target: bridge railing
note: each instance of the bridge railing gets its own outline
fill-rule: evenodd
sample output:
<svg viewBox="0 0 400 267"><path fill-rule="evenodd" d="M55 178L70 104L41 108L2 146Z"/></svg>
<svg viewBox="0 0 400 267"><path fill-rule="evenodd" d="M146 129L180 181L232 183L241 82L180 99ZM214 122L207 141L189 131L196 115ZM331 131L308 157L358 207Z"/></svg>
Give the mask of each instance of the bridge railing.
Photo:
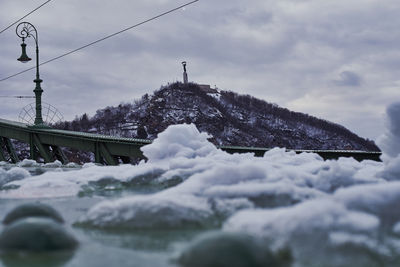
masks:
<svg viewBox="0 0 400 267"><path fill-rule="evenodd" d="M302 153L315 153L321 156L324 160L331 159L337 159L341 157L352 157L359 161L368 160L381 161L380 156L381 158L382 152L370 151L348 150L310 150L290 149L286 149L286 151L293 151L297 153L297 154ZM255 156L262 157L270 148L251 147L229 146L220 146L219 148L229 153L254 153Z"/></svg>
<svg viewBox="0 0 400 267"><path fill-rule="evenodd" d="M29 144L30 152L30 158L36 160L42 158L44 162L50 162L56 159L64 163L69 162L63 152L62 147L65 147L94 153L95 162L110 165L116 165L121 162L126 163L130 163L132 158L138 159L145 158L140 148L145 145L150 144L152 140L130 138L116 137L98 134L78 132L55 129L46 129L31 127L25 124L8 120L0 119L0 161L9 160L16 162L19 160L15 150L10 139L14 139ZM343 150L292 150L297 153L310 152L319 154L323 159L336 159L340 157L352 157L360 161L367 159L380 161L381 152L374 152ZM220 149L230 153L253 153L257 156L263 156L270 148L227 146L219 146Z"/></svg>

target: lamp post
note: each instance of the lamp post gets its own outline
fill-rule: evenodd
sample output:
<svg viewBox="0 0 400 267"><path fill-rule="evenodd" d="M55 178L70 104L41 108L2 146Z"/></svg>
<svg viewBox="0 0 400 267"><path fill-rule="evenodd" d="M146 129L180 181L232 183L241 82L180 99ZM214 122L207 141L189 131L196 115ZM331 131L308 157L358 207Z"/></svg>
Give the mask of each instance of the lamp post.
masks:
<svg viewBox="0 0 400 267"><path fill-rule="evenodd" d="M40 85L42 81L39 75L39 55L38 38L38 34L36 29L31 23L27 22L22 22L17 25L16 30L16 35L22 39L22 45L21 43L22 52L21 56L17 60L23 63L25 63L31 60L26 53L26 44L24 43L25 39L31 37L35 40L36 46L36 77L34 81L33 81L36 85L34 90L36 101L36 114L34 123L34 127L42 128L47 127L44 123L42 117L42 111L41 96L43 91Z"/></svg>

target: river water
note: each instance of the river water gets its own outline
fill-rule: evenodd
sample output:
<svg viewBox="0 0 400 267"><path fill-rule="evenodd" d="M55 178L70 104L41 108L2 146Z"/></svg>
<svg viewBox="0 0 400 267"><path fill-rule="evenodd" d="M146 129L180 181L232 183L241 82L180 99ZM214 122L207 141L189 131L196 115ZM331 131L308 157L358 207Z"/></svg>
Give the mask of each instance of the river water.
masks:
<svg viewBox="0 0 400 267"><path fill-rule="evenodd" d="M2 261L3 266L21 266L20 264L27 263L27 266L33 266L32 263L35 262L37 266L73 266L171 266L170 261L173 250L172 245L177 242L188 241L197 231L128 231L87 229L72 226L79 217L86 213L88 209L105 198L100 197L84 197L80 198L72 197L67 198L35 199L30 201L39 201L50 205L60 212L66 221L67 228L78 239L80 244L76 251L66 257L62 253L61 258L56 254L56 265L53 260L49 262L52 257L50 252L39 256L34 254L26 256L22 261L19 255L13 259L13 255L7 257L6 261ZM6 199L0 201L1 218L13 207L28 202L25 200Z"/></svg>
<svg viewBox="0 0 400 267"><path fill-rule="evenodd" d="M252 154L237 154L231 155L219 150L207 140L207 134L198 132L194 125L175 125L162 132L153 143L142 148L147 160L136 165L100 166L94 164L62 166L59 162L45 165L26 160L16 165L1 163L0 176L0 218L22 203L40 202L49 205L58 210L65 220L65 228L79 240L79 247L74 251L55 253L0 253L3 266L24 266L27 261L29 266L111 266L303 266L397 266L400 262L400 181L400 149L394 149L399 139L395 132L388 131L381 142L384 153L383 162L365 161L359 162L351 158L325 161L316 154L308 153L297 154L277 148L270 150L263 158L257 158Z"/></svg>

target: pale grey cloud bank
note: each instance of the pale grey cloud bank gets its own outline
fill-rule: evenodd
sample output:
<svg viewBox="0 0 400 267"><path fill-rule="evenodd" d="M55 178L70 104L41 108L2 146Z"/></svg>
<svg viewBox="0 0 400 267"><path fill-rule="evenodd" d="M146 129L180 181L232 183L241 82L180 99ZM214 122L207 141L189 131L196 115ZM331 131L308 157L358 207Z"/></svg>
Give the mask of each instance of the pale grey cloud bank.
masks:
<svg viewBox="0 0 400 267"><path fill-rule="evenodd" d="M216 85L222 89L250 94L296 111L305 112L343 125L362 136L376 139L383 129L383 116L386 106L400 98L400 30L400 2L396 0L379 1L375 0L303 0L251 0L247 1L231 0L202 0L193 5L177 12L42 67L41 74L43 79L44 101L52 103L69 119L86 112L92 115L96 109L137 98L181 77L181 60L188 60L189 80ZM46 60L134 24L185 2L180 0L134 1L54 0L26 19L37 27L40 37L41 61ZM15 60L20 54L19 40L11 29L0 35L0 78L15 73L26 67ZM0 0L0 29L5 27L44 1L27 1ZM33 89L33 71L0 83L1 95L30 94ZM19 111L29 100L1 99L0 117L16 119ZM33 55L33 42L28 40L28 52Z"/></svg>

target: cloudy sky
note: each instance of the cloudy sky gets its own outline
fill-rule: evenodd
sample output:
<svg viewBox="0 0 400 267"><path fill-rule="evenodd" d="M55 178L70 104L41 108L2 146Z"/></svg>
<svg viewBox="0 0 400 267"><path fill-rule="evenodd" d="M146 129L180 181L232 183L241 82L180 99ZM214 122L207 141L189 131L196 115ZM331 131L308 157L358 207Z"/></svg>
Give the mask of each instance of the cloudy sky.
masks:
<svg viewBox="0 0 400 267"><path fill-rule="evenodd" d="M92 116L97 109L130 101L157 89L162 85L182 79L181 61L188 61L189 81L214 85L221 89L252 95L295 111L303 112L341 124L361 136L375 140L383 131L385 108L391 103L400 99L400 0L201 0L195 4L41 67L42 86L44 90L43 101L51 104L58 108L67 120L86 112ZM53 0L25 19L35 25L39 33L40 61L45 61L190 1L174 0L119 0L113 1L91 0ZM0 34L0 79L35 65L33 60L25 65L15 60L20 56L20 39L15 35L15 26ZM45 1L44 0L0 0L0 31ZM32 95L35 71L30 71L0 83L0 95ZM0 117L17 120L20 110L33 99L1 98ZM34 40L26 40L29 56L34 58Z"/></svg>

